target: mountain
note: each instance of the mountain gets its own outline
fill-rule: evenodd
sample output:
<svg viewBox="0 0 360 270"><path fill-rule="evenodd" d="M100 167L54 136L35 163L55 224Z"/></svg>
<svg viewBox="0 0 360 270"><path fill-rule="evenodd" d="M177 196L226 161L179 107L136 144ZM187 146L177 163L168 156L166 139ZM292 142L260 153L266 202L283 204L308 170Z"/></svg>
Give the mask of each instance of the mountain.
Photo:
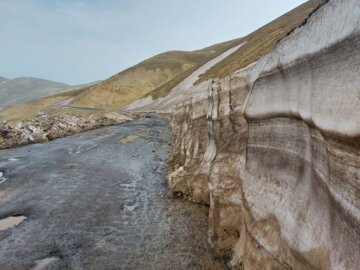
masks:
<svg viewBox="0 0 360 270"><path fill-rule="evenodd" d="M8 105L17 104L21 104L26 103L30 101L49 96L85 88L96 84L100 82L100 81L91 82L91 83L84 84L72 86L66 84L43 79L28 77L21 77L10 80L0 76L0 108Z"/></svg>
<svg viewBox="0 0 360 270"><path fill-rule="evenodd" d="M323 4L327 0L310 0L264 26L239 40L238 44L244 43L236 51L210 65L199 77L194 79L193 83L197 84L211 79L222 78L255 62L268 53L275 47L277 43L289 34L300 25L304 23L307 19L317 8ZM154 99L167 96L170 91L183 80L175 80L174 80L146 94L143 98L146 98L150 96ZM188 76L183 76L184 80ZM231 48L230 46L226 48Z"/></svg>
<svg viewBox="0 0 360 270"><path fill-rule="evenodd" d="M15 79L7 80L3 80L0 77L0 107L3 107L9 104L18 103L25 103L31 100L42 97L57 93L65 89L70 87L69 85L62 83L37 78L27 77L20 77Z"/></svg>
<svg viewBox="0 0 360 270"><path fill-rule="evenodd" d="M174 86L185 78L202 65L227 50L241 43L241 39L237 39L222 43L196 51L171 51L163 53L148 59L138 64L115 75L95 86L91 87L84 91L73 100L72 105L77 106L103 108L120 108L125 106L136 100L142 96L164 85L168 85L168 88Z"/></svg>
<svg viewBox="0 0 360 270"><path fill-rule="evenodd" d="M10 79L8 79L4 77L0 76L0 84L1 84L9 80Z"/></svg>
<svg viewBox="0 0 360 270"><path fill-rule="evenodd" d="M84 91L73 99L71 105L79 107L89 107L106 109L113 108L123 108L142 97L150 96L155 99L167 96L170 91L182 81L204 64L217 57L236 46L240 46L236 51L222 58L215 64L204 71L196 81L199 82L212 78L223 77L231 73L256 61L272 50L277 43L294 29L303 23L308 17L324 0L311 0L277 19L245 37L218 44L199 50L187 52L185 51L172 51L163 53L146 60L105 80L99 84Z"/></svg>
<svg viewBox="0 0 360 270"><path fill-rule="evenodd" d="M71 107L69 103L73 98L90 87L102 81L96 81L91 83L68 87L64 89L59 89L59 93L52 95L34 99L29 102L22 104L10 104L0 110L0 122L5 121L10 123L15 124L20 121L32 119L39 112L46 112L52 115L55 114L61 114L63 115L75 112L84 115L96 111L92 109Z"/></svg>
<svg viewBox="0 0 360 270"><path fill-rule="evenodd" d="M186 52L188 51L171 51L160 54L148 59L113 76L105 80L92 85L87 85L82 88L74 88L69 91L61 89L55 93L33 100L27 104L11 106L9 106L0 111L0 120L13 123L34 117L38 111L42 111L54 113L81 112L90 112L94 110L118 110L128 105L156 89L160 89L158 91L159 95L166 95L171 89L204 64L228 50L242 43L243 38L241 38L217 44L200 50Z"/></svg>
<svg viewBox="0 0 360 270"><path fill-rule="evenodd" d="M247 36L218 44L197 51L171 51L160 54L143 61L97 84L66 93L57 93L64 92L64 88L46 95L48 96L17 108L13 106L0 111L0 119L11 120L18 120L31 117L38 111L54 111L58 112L65 107L83 111L89 109L116 110L124 108L140 99L161 99L165 97L177 86L190 75L204 65L204 70L190 83L199 83L210 78L223 77L238 69L253 63L272 50L278 42L306 20L309 16L325 0L311 0ZM42 97L46 96L45 92Z"/></svg>

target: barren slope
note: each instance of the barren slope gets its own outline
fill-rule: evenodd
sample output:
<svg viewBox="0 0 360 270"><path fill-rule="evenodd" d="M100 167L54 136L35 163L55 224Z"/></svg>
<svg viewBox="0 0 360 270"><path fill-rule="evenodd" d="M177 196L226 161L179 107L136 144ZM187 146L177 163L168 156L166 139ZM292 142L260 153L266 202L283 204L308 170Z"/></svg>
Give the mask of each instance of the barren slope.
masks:
<svg viewBox="0 0 360 270"><path fill-rule="evenodd" d="M206 73L201 78L199 81L204 81L211 78L222 78L242 68L243 68L256 61L271 51L278 42L300 25L304 23L309 16L320 6L328 0L311 0L296 8L250 34L244 38L248 42L233 54L213 67Z"/></svg>
<svg viewBox="0 0 360 270"><path fill-rule="evenodd" d="M0 76L0 84L5 83L3 82L10 80L4 77Z"/></svg>
<svg viewBox="0 0 360 270"><path fill-rule="evenodd" d="M240 43L242 39L238 39L219 44L200 50L190 52L182 51L172 51L163 53L142 62L132 67L117 74L97 85L89 88L78 96L71 102L72 106L76 106L98 108L120 108L127 105L157 88L161 89L159 95L166 95L170 90L173 87L203 64L230 48Z"/></svg>
<svg viewBox="0 0 360 270"><path fill-rule="evenodd" d="M297 27L305 22L310 15L322 4L327 0L311 0L275 20L256 31L239 40L238 44L233 44L233 47L239 44L243 44L238 49L219 61L208 66L205 71L201 72L201 76L197 76L193 81L194 85L210 81L211 79L222 78L230 74L255 62L271 51L278 42ZM137 101L131 108L142 107L146 110L155 109L163 108L177 102L180 102L194 94L189 92L185 89L177 87L180 83L198 69L194 68L184 73L162 86L150 92L143 96L142 100ZM168 95L171 90L173 95ZM151 103L152 100L159 100ZM203 88L200 84L199 89ZM145 103L147 106L143 107ZM198 89L194 89L196 92Z"/></svg>
<svg viewBox="0 0 360 270"><path fill-rule="evenodd" d="M50 115L63 115L67 114L76 113L86 116L95 111L101 111L83 108L75 108L66 105L77 95L88 88L85 87L80 89L70 90L74 88L72 88L68 91L62 92L58 94L42 98L36 99L28 103L22 104L16 104L7 106L0 110L0 122L4 121L10 124L15 124L21 121L28 120L34 118L39 112L44 112Z"/></svg>
<svg viewBox="0 0 360 270"><path fill-rule="evenodd" d="M237 51L208 66L201 74L202 76L193 80L194 82L223 76L255 61L270 51L278 41L306 20L306 19L323 0L312 0L297 8L246 37L218 44L194 52L176 51L168 52L152 57L93 86L86 87L81 90L40 99L20 106L13 106L0 111L0 119L15 122L21 120L32 118L37 112L42 111L64 114L84 108L110 110L118 110L143 97L145 99L173 98L167 97L171 90L206 63L238 45L242 44ZM190 94L183 93L183 99Z"/></svg>
<svg viewBox="0 0 360 270"><path fill-rule="evenodd" d="M17 78L9 80L3 80L1 84L1 77L0 80L0 107L3 107L9 104L20 103L24 103L34 99L58 93L71 86L62 83L36 78L24 77Z"/></svg>

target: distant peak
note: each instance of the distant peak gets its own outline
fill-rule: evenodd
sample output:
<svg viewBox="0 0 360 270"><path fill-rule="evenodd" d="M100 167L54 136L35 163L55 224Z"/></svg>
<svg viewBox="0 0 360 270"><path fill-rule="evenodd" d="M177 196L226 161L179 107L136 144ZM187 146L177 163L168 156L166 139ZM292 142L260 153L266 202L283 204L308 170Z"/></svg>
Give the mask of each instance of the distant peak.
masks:
<svg viewBox="0 0 360 270"><path fill-rule="evenodd" d="M8 81L10 79L0 76L0 82Z"/></svg>

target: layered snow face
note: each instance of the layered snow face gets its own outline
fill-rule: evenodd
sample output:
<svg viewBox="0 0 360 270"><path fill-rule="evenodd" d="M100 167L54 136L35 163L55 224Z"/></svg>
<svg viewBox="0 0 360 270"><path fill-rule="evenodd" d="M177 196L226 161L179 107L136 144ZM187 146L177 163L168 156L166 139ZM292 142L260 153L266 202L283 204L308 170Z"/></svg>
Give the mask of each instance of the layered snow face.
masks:
<svg viewBox="0 0 360 270"><path fill-rule="evenodd" d="M170 166L170 184L173 191L181 193L192 200L209 204L209 241L217 255L232 255L232 264L235 268L258 269L359 269L360 265L360 180L360 31L359 2L354 0L330 0L313 14L306 23L281 41L271 53L249 66L215 82L212 87L208 88L210 82L193 87L188 85L179 92L179 98L151 108L171 115L174 151Z"/></svg>
<svg viewBox="0 0 360 270"><path fill-rule="evenodd" d="M360 56L358 48L360 48L360 35L355 35L350 37L342 42L311 56L298 61L294 66L281 70L276 70L259 78L255 83L246 108L246 116L250 119L261 119L270 118L275 116L294 117L299 118L311 125L314 125L325 132L347 137L355 137L360 135L360 75Z"/></svg>
<svg viewBox="0 0 360 270"><path fill-rule="evenodd" d="M249 121L249 129L245 167L241 172L243 183L244 193L249 204L256 206L251 208L252 215L257 222L267 220L270 214L275 218L281 237L287 244L289 248L303 253L303 260L308 262L316 269L356 269L360 264L360 260L354 253L360 246L360 237L358 229L360 222L360 199L358 191L360 187L360 145L323 135L318 129L309 126L301 120L279 117L275 117L271 119ZM269 237L264 236L250 229L251 235L266 242L270 241ZM270 245L269 251L280 252L281 242L277 239L277 243ZM270 235L276 233L275 228L271 230ZM318 251L322 254L315 255Z"/></svg>
<svg viewBox="0 0 360 270"><path fill-rule="evenodd" d="M342 41L352 35L356 35L360 30L360 2L357 0L329 0L329 2L322 6L303 26L296 29L286 38L281 41L272 53L267 56L263 71L264 72L270 71L279 67L288 65L292 65L295 60L303 58L307 56L318 52L337 43Z"/></svg>
<svg viewBox="0 0 360 270"><path fill-rule="evenodd" d="M360 1L330 1L318 10L303 27L299 28L278 44L274 51L259 61L262 70L259 76L254 82L245 107L245 117L248 123L248 135L244 168L240 170L246 200L250 207L253 220L248 223L254 224L268 220L271 215L277 225L267 228L267 235L248 226L248 232L254 238L269 252L288 262L293 263L293 268L336 269L357 269L360 265L360 260L355 251L360 249L360 235L358 230L360 222L360 145L358 140L360 133L360 31ZM288 249L301 253L297 263L283 249Z"/></svg>
<svg viewBox="0 0 360 270"><path fill-rule="evenodd" d="M314 16L310 18L307 24L296 30L279 44L273 52L262 59L264 65L262 75L255 83L246 108L246 116L250 119L270 118L275 116L296 117L300 118L309 124L313 125L326 132L346 137L355 137L360 135L360 90L358 86L360 82L360 40L359 36L360 30L360 2L356 0L339 0L330 2L322 7Z"/></svg>

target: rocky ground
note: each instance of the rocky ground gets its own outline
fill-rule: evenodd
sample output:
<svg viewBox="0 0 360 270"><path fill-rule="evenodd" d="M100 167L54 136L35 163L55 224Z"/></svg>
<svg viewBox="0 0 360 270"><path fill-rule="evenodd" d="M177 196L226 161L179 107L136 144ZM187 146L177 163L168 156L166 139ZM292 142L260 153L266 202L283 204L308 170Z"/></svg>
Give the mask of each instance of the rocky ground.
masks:
<svg viewBox="0 0 360 270"><path fill-rule="evenodd" d="M182 199L169 198L166 180L166 157L170 149L168 142L170 135L170 130L166 121L153 118L145 118L118 126L107 127L55 140L45 144L36 144L0 151L0 269L39 269L93 269L225 269L222 263L214 259L207 243L207 229L208 207L194 204ZM1 231L1 227L12 222L17 225ZM13 216L19 219L6 219Z"/></svg>

